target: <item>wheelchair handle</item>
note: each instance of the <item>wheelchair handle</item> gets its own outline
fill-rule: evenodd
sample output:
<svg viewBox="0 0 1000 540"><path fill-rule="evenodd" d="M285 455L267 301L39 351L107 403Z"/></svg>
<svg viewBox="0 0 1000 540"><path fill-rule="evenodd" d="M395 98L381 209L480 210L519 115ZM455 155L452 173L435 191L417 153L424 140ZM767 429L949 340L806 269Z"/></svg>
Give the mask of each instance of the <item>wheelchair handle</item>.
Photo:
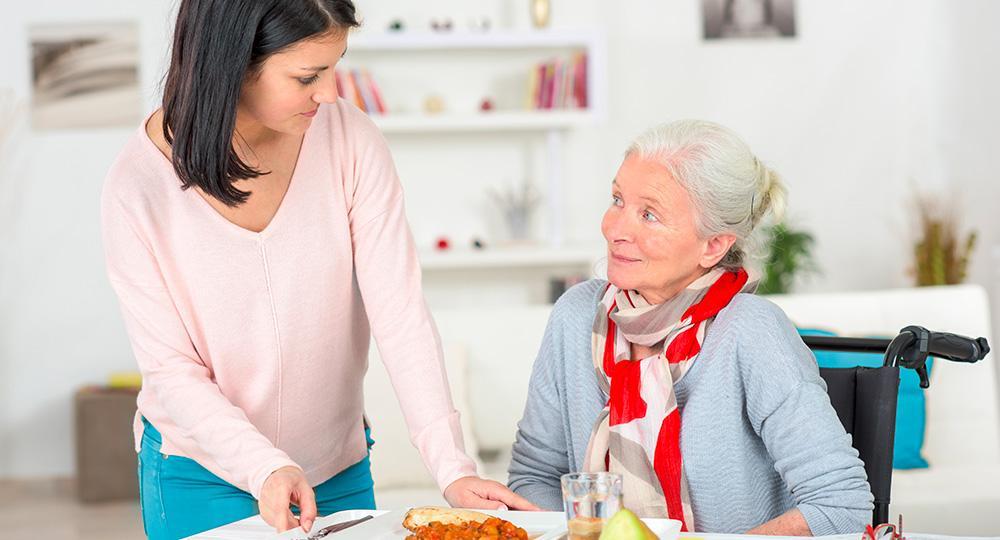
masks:
<svg viewBox="0 0 1000 540"><path fill-rule="evenodd" d="M974 339L950 333L931 331L929 335L928 351L931 356L945 359L956 362L973 363L980 361L989 353L990 349L986 339L982 337Z"/></svg>
<svg viewBox="0 0 1000 540"><path fill-rule="evenodd" d="M929 388L929 378L926 366L926 359L931 356L957 362L974 363L983 359L990 350L987 340L982 337L974 339L959 335L943 332L933 332L919 326L909 326L902 329L898 335L891 342L886 352L885 365L894 365L915 370L919 376L921 388Z"/></svg>

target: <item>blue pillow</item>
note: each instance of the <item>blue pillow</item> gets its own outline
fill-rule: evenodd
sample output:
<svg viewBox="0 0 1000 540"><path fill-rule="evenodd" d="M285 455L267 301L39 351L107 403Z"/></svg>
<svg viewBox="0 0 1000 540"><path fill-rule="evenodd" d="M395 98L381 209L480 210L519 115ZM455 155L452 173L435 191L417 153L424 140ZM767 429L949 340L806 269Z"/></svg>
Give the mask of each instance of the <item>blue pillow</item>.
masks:
<svg viewBox="0 0 1000 540"><path fill-rule="evenodd" d="M914 370L900 369L900 383L897 406L893 462L894 469L913 469L928 468L929 464L921 454L924 438L926 418L924 389L919 387L919 378ZM846 368L859 366L878 367L883 364L884 355L872 353L857 353L833 351L813 351L821 368ZM835 336L836 334L823 330L798 328L799 334L806 336ZM930 374L933 359L929 358L927 362L928 375Z"/></svg>

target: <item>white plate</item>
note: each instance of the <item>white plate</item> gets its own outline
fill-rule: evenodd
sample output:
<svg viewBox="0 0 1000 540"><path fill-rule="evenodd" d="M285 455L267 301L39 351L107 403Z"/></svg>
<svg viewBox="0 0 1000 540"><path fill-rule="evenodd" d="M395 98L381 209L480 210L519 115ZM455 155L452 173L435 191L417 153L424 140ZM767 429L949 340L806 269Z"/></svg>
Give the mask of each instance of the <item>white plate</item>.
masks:
<svg viewBox="0 0 1000 540"><path fill-rule="evenodd" d="M260 516L257 515L188 537L185 540L300 540L308 536L298 528L278 534ZM380 510L346 510L318 518L314 524L312 531L316 531L327 526L368 516L377 516L388 512Z"/></svg>
<svg viewBox="0 0 1000 540"><path fill-rule="evenodd" d="M377 510L348 510L334 513L316 520L311 528L311 532L316 532L327 526L354 520L372 515L372 519L340 532L328 534L325 538L341 538L351 529L360 527L364 524L390 512ZM299 528L296 528L277 535L271 536L276 540L308 540L308 535Z"/></svg>
<svg viewBox="0 0 1000 540"><path fill-rule="evenodd" d="M409 533L401 524L409 509L393 511L377 516L373 519L328 536L327 538L339 540L392 540L405 538ZM565 524L565 518L563 512L530 512L508 511L492 511L478 510L484 513L507 520L526 530L530 536L540 536Z"/></svg>
<svg viewBox="0 0 1000 540"><path fill-rule="evenodd" d="M371 515L372 519L326 537L330 540L394 540L403 539L410 533L402 527L402 520L408 510L387 511L383 510L349 510L336 513L317 519L311 530L315 531L327 526ZM191 537L189 540L303 540L308 537L299 529L294 529L278 535L258 515L250 518ZM534 540L556 540L562 538L567 530L564 512L479 511L507 520L525 529ZM646 523L661 540L677 540L681 522L666 519L643 519Z"/></svg>
<svg viewBox="0 0 1000 540"><path fill-rule="evenodd" d="M562 537L566 531L565 513L561 512L531 512L478 510L484 513L509 521L526 530L530 537L536 540L554 540ZM391 540L404 539L410 533L401 524L408 510L397 510L376 516L370 520L337 533L330 534L327 538L333 540ZM677 540L681 525L679 521L664 519L645 519L644 521L661 540ZM344 521L346 519L339 519L335 522Z"/></svg>

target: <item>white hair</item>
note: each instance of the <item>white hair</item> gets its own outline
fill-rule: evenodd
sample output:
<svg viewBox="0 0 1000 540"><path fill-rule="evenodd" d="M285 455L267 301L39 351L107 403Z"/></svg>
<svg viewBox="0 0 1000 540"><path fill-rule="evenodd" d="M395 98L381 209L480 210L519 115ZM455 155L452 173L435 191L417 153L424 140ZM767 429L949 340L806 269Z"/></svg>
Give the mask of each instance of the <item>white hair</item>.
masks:
<svg viewBox="0 0 1000 540"><path fill-rule="evenodd" d="M734 132L718 124L695 120L681 120L653 128L636 138L625 153L662 164L691 197L695 210L695 220L700 236L706 238L720 234L733 234L737 240L729 251L719 262L717 266L733 269L747 265L759 266L768 251L767 226L781 220L785 209L786 189L777 174L762 163Z"/></svg>

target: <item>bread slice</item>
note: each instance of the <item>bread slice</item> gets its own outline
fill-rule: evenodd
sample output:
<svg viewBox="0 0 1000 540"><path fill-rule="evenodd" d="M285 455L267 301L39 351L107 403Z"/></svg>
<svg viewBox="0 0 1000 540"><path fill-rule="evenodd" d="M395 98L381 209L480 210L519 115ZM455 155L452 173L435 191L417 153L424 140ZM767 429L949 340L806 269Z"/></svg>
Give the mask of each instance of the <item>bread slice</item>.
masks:
<svg viewBox="0 0 1000 540"><path fill-rule="evenodd" d="M446 525L458 525L463 523L475 521L481 523L492 517L492 516L479 512L471 510L426 506L411 509L406 515L402 524L408 530L413 531L418 527L425 526L433 522L439 522Z"/></svg>

